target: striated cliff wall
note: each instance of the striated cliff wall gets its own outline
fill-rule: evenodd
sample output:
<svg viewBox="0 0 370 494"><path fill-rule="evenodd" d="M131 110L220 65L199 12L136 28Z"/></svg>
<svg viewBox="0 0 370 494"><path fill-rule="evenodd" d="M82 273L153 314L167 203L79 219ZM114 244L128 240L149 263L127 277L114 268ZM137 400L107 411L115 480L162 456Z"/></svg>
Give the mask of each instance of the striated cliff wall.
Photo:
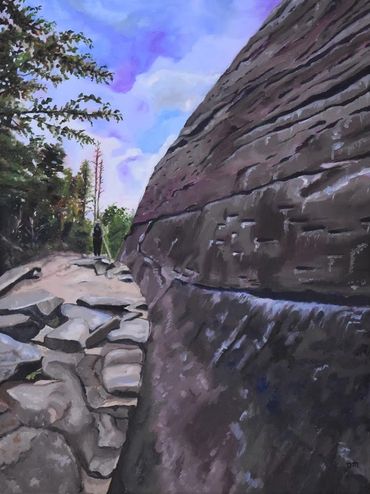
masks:
<svg viewBox="0 0 370 494"><path fill-rule="evenodd" d="M369 425L370 283L370 4L368 0L284 0L242 51L187 122L180 135L156 167L140 205L123 254L150 306L151 334L141 400L136 417L136 431L131 434L112 485L111 493L154 494L297 494L362 494L370 491Z"/></svg>

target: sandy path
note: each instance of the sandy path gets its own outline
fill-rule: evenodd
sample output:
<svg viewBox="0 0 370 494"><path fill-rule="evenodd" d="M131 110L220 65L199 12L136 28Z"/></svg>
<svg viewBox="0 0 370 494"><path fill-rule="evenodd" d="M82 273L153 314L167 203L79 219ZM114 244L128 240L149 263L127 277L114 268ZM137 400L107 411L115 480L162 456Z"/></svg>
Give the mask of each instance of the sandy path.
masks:
<svg viewBox="0 0 370 494"><path fill-rule="evenodd" d="M23 292L40 288L44 289L57 296L63 298L66 303L75 303L77 298L86 295L109 296L124 295L137 298L141 296L138 286L134 283L124 283L116 278L108 279L105 275L97 276L93 268L81 267L72 264L73 261L81 257L77 254L73 253L56 253L35 262L28 264L41 266L42 270L40 278L31 280L25 280L19 283L13 288L12 292Z"/></svg>

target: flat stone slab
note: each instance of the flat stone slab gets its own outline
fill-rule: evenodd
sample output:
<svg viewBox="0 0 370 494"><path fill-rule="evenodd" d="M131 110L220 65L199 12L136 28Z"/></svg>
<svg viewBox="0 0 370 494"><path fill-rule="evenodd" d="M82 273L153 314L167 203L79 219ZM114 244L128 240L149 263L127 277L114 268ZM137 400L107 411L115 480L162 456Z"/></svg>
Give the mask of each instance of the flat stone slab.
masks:
<svg viewBox="0 0 370 494"><path fill-rule="evenodd" d="M0 299L0 314L7 314L15 312L28 312L37 309L42 316L48 317L63 303L63 299L55 296L46 290L40 289L31 290L31 291L12 293Z"/></svg>
<svg viewBox="0 0 370 494"><path fill-rule="evenodd" d="M123 309L129 305L133 303L133 299L121 297L97 296L85 296L77 299L77 304L82 306L89 307L93 307L103 309Z"/></svg>
<svg viewBox="0 0 370 494"><path fill-rule="evenodd" d="M108 334L107 338L110 342L114 342L123 340L128 340L137 343L146 343L149 337L149 322L145 320L140 318L135 319L130 321L121 321L120 328L112 331Z"/></svg>
<svg viewBox="0 0 370 494"><path fill-rule="evenodd" d="M86 321L82 319L71 319L46 335L44 340L47 347L53 350L58 350L70 353L78 352L85 348L86 340L90 334L88 325Z"/></svg>
<svg viewBox="0 0 370 494"><path fill-rule="evenodd" d="M108 393L113 393L117 392L122 393L133 393L137 394L139 392L141 381L141 374L142 366L139 364L123 364L119 365L110 365L103 368L102 373L103 384Z"/></svg>
<svg viewBox="0 0 370 494"><path fill-rule="evenodd" d="M72 262L71 264L76 265L82 267L89 267L93 268L96 262L96 259L94 258L81 258L83 259L78 259Z"/></svg>
<svg viewBox="0 0 370 494"><path fill-rule="evenodd" d="M85 342L85 346L88 348L91 348L99 343L106 338L109 333L116 328L119 328L120 324L120 318L114 317L102 325L95 329L93 333L88 336Z"/></svg>
<svg viewBox="0 0 370 494"><path fill-rule="evenodd" d="M118 349L112 350L105 355L104 362L104 367L123 364L142 364L144 359L143 353L141 349L133 347L129 349Z"/></svg>
<svg viewBox="0 0 370 494"><path fill-rule="evenodd" d="M39 349L33 345L19 342L9 336L4 334L0 334L0 382L6 381L13 376L23 367L29 367L42 361L42 355Z"/></svg>
<svg viewBox="0 0 370 494"><path fill-rule="evenodd" d="M4 274L0 276L0 295L4 294L9 290L18 282L24 279L35 278L37 274L41 272L41 267L35 265L32 266L22 266L11 269L5 272Z"/></svg>
<svg viewBox="0 0 370 494"><path fill-rule="evenodd" d="M120 265L122 266L115 267L111 269L110 269L106 272L106 276L110 279L112 279L117 276L122 275L128 275L132 273L126 265Z"/></svg>
<svg viewBox="0 0 370 494"><path fill-rule="evenodd" d="M42 344L45 342L45 338L50 332L54 331L54 328L51 327L47 325L46 325L30 340L33 342L37 344Z"/></svg>
<svg viewBox="0 0 370 494"><path fill-rule="evenodd" d="M105 357L107 353L111 352L113 350L122 349L126 350L130 350L134 348L133 346L129 344L117 343L113 343L105 341L100 345L94 347L90 349L85 349L84 354L87 355Z"/></svg>
<svg viewBox="0 0 370 494"><path fill-rule="evenodd" d="M61 307L61 313L69 319L75 319L77 318L84 319L87 323L91 332L97 328L111 319L113 319L111 315L100 311L78 305L72 304L63 304Z"/></svg>
<svg viewBox="0 0 370 494"><path fill-rule="evenodd" d="M19 341L24 342L29 342L39 331L40 326L34 321L33 321L29 315L15 313L15 314L4 315L0 315L0 333L6 334Z"/></svg>
<svg viewBox="0 0 370 494"><path fill-rule="evenodd" d="M98 410L103 410L115 408L123 408L136 407L138 401L136 397L121 397L113 395L109 393L101 386L86 386L86 395L87 401L91 408Z"/></svg>

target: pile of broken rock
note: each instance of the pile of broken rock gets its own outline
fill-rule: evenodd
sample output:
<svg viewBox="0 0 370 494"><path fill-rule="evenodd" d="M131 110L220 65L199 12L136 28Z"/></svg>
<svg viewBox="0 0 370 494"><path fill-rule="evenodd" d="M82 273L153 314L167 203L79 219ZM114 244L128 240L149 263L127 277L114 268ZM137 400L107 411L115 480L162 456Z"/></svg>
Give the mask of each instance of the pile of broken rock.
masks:
<svg viewBox="0 0 370 494"><path fill-rule="evenodd" d="M44 290L33 289L24 293L8 291L21 279L33 277L39 274L41 268L26 266L7 271L0 279L0 483L2 494L25 493L104 494L108 491L112 473L117 464L121 449L125 441L130 416L137 403L144 357L143 348L149 336L146 301L138 298L87 296L79 298L75 304L65 304L63 300ZM106 266L110 276L130 276L124 266ZM51 478L55 488L50 485Z"/></svg>

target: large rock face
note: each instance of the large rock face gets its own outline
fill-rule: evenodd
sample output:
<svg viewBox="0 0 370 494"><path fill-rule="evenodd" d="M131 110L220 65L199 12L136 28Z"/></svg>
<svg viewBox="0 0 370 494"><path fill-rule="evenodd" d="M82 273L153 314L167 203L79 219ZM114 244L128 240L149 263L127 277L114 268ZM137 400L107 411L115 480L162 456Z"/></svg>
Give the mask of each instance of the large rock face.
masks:
<svg viewBox="0 0 370 494"><path fill-rule="evenodd" d="M190 118L179 137L155 169L137 213L123 255L150 306L151 335L135 434L131 433L110 491L114 493L151 494L243 494L259 492L267 494L368 493L370 489L369 437L370 271L370 95L370 8L368 0L284 0L239 55Z"/></svg>

